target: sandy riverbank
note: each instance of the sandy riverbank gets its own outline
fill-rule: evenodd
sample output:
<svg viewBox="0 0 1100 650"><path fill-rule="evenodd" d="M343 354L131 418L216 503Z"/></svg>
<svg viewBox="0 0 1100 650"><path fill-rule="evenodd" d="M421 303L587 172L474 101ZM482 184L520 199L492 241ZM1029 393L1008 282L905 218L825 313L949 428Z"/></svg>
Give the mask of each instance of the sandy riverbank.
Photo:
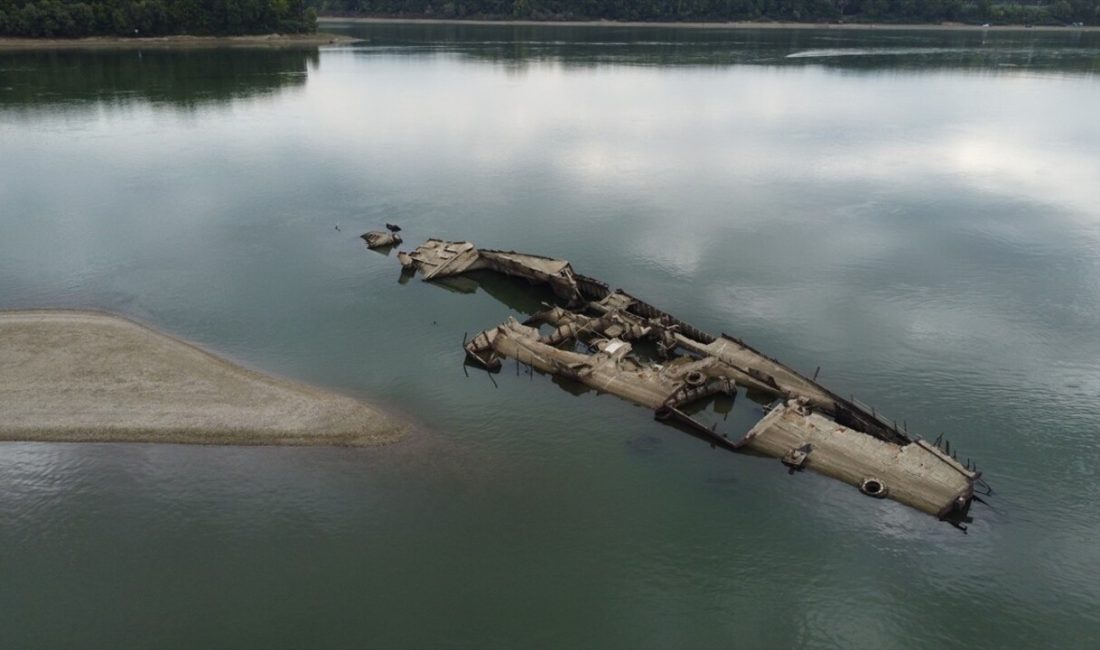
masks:
<svg viewBox="0 0 1100 650"><path fill-rule="evenodd" d="M345 45L358 42L356 38L331 34L318 33L314 34L273 34L221 37L180 35L176 36L124 38L120 37L95 37L75 39L54 39L0 38L0 50L109 49L196 48L313 48L328 45Z"/></svg>
<svg viewBox="0 0 1100 650"><path fill-rule="evenodd" d="M657 22L635 21L557 21L414 18L346 17L325 16L318 19L318 23L358 23L490 25L529 26L610 27L622 27L641 28L650 27L704 29L798 29L821 30L937 30L992 31L1100 31L1100 27L1077 27L1008 25L987 27L955 23L933 24L809 23L787 22L753 22L749 21L727 22Z"/></svg>
<svg viewBox="0 0 1100 650"><path fill-rule="evenodd" d="M372 446L398 440L409 425L357 400L245 369L182 341L126 319L102 313L67 311L0 311L0 441L124 441L203 444Z"/></svg>

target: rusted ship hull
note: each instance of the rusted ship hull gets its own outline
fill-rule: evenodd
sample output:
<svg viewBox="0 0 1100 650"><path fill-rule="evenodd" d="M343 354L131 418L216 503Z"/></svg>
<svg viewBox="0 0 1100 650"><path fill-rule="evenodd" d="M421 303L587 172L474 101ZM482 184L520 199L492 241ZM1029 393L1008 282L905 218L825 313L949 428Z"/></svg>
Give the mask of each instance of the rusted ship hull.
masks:
<svg viewBox="0 0 1100 650"><path fill-rule="evenodd" d="M470 243L431 239L410 253L401 252L398 259L407 271L420 271L427 281L488 269L548 286L561 301L521 323L511 319L464 342L467 358L489 370L499 369L503 360L514 359L546 373L567 378L651 409L658 419L674 421L714 444L727 450L779 458L791 471L808 469L855 486L871 497L888 498L959 525L967 516L981 473L932 444L913 436L862 405L831 392L822 385L728 335L714 336L622 291L611 291L604 282L575 273L567 261L507 251L480 250ZM717 395L734 395L740 389L775 400L770 412L738 440L704 426L684 411L686 405ZM635 343L655 347L658 359L645 359L633 352ZM552 328L546 334L539 330L541 324Z"/></svg>

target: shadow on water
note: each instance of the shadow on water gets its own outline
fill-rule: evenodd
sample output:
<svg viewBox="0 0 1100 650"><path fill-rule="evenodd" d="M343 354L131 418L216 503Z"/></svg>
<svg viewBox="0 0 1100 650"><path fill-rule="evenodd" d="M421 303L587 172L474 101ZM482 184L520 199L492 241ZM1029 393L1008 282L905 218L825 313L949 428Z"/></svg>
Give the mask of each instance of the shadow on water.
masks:
<svg viewBox="0 0 1100 650"><path fill-rule="evenodd" d="M533 314L544 309L549 305L562 303L546 286L531 284L524 280L499 274L491 271L475 271L466 274L433 280L432 284L448 291L464 294L474 294L480 289L513 311L528 315ZM501 320L506 316L502 313Z"/></svg>
<svg viewBox="0 0 1100 650"><path fill-rule="evenodd" d="M45 108L79 109L102 104L125 105L141 101L191 112L207 105L271 95L289 89L304 87L309 69L318 67L320 54L315 50L208 49L184 50L155 49L151 50L86 50L24 51L0 53L0 111L31 112Z"/></svg>
<svg viewBox="0 0 1100 650"><path fill-rule="evenodd" d="M788 29L699 29L668 27L606 27L438 24L434 25L386 24L332 24L333 28L370 40L362 52L413 55L444 52L492 62L520 70L530 64L553 63L571 67L587 67L607 64L653 66L699 66L766 65L798 67L812 65L857 71L960 69L1009 72L1020 69L1090 74L1100 72L1100 34L1067 29L1063 32L1039 31L918 30Z"/></svg>

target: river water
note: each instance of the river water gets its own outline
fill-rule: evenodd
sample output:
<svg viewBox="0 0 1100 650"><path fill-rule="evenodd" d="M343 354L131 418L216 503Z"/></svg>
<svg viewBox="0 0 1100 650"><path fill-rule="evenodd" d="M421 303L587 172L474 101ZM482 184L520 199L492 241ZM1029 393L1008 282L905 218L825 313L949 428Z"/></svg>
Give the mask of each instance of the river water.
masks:
<svg viewBox="0 0 1100 650"><path fill-rule="evenodd" d="M0 53L0 308L57 307L110 309L152 324L254 367L368 398L421 424L409 440L380 450L211 447L0 443L0 647L360 646L533 647L1089 647L1100 639L1100 119L1100 35L1087 33L792 30L342 25L325 28L361 36L364 44L310 52L241 50ZM633 292L709 332L728 332L856 397L929 439L943 433L962 456L975 459L996 491L964 533L934 519L812 474L788 475L777 461L734 456L656 423L644 409L507 368L495 378L462 367L461 337L538 308L540 298L509 282L400 283L396 259L365 250L357 235L385 222L402 224L411 244L431 235L566 258L581 272ZM721 424L739 433L744 413Z"/></svg>

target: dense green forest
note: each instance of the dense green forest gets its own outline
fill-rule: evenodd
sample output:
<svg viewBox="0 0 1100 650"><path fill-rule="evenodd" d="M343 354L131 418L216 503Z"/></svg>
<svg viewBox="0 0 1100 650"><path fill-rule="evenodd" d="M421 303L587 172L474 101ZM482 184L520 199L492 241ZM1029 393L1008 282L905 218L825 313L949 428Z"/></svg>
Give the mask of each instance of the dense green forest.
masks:
<svg viewBox="0 0 1100 650"><path fill-rule="evenodd" d="M321 12L333 14L359 14L383 16L522 18L549 20L590 19L654 21L759 20L898 23L959 21L975 23L1018 24L1100 24L1100 0L1044 0L1003 2L991 0L308 0Z"/></svg>
<svg viewBox="0 0 1100 650"><path fill-rule="evenodd" d="M0 36L39 37L80 37L96 35L136 36L155 36L177 34L210 35L228 35L274 33L298 33L315 31L317 11L302 0L0 0Z"/></svg>

